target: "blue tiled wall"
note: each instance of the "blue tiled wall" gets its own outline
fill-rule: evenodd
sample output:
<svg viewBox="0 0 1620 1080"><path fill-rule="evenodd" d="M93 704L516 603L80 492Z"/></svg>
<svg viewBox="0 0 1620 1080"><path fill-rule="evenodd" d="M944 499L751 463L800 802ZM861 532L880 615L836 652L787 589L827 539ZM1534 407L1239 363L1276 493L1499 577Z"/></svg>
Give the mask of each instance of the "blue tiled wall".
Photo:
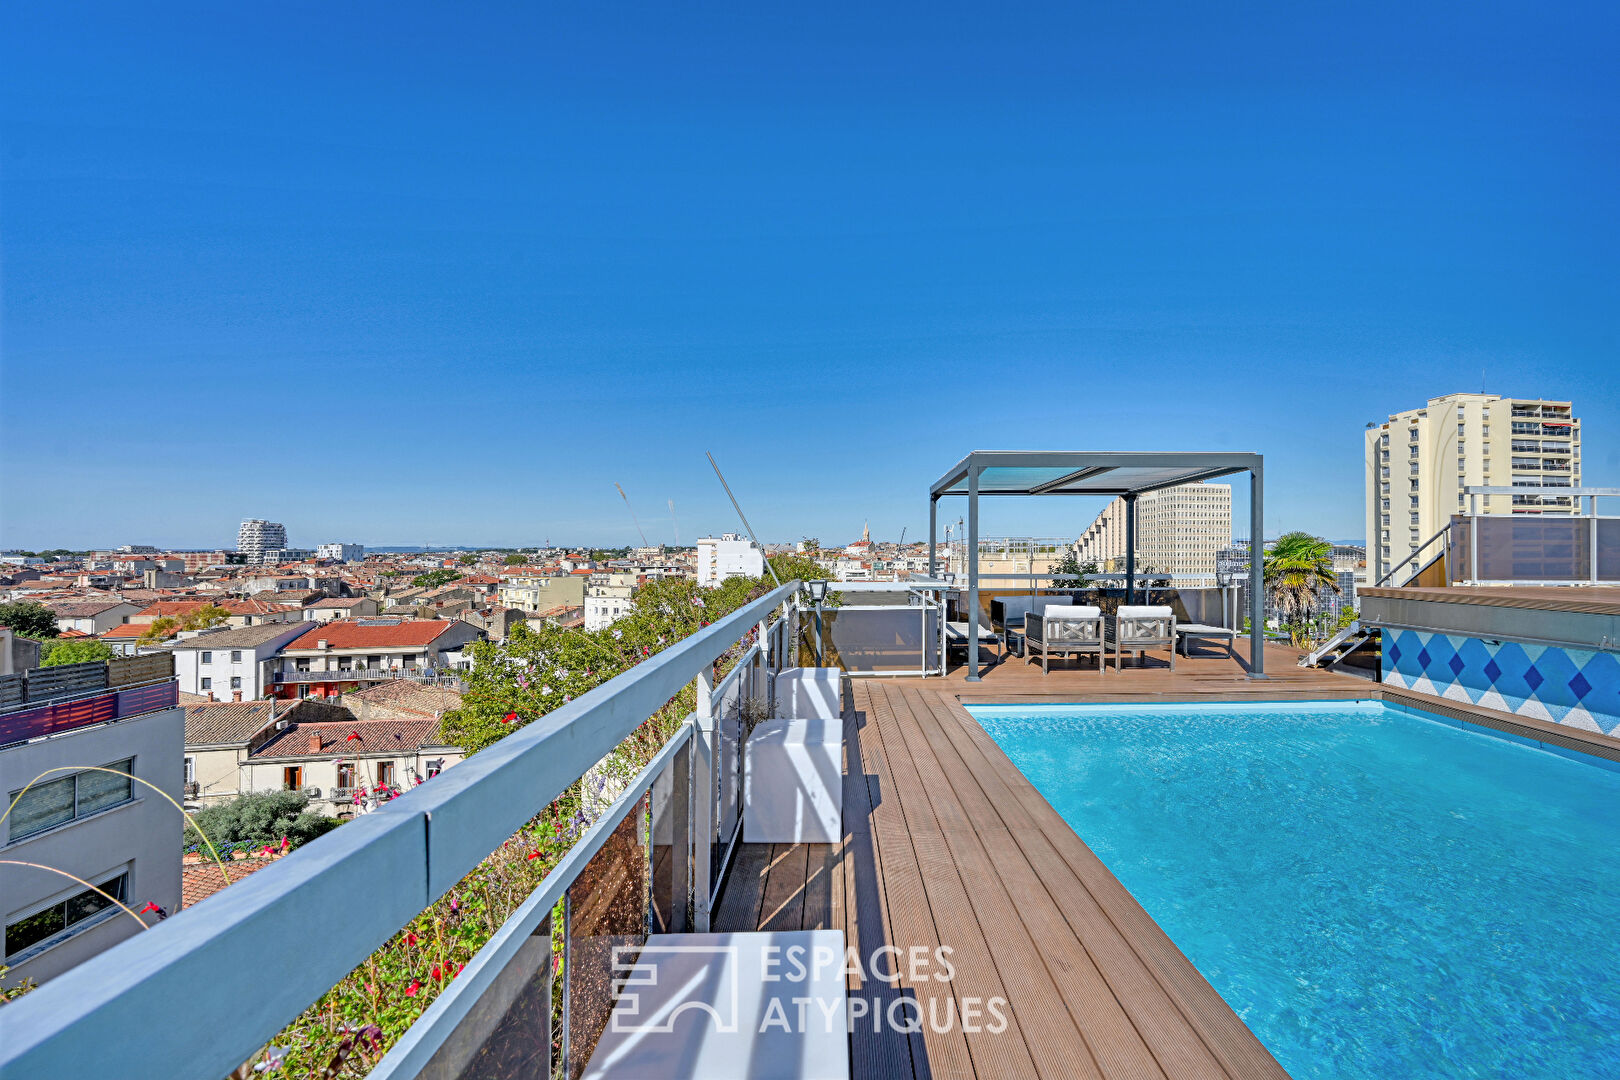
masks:
<svg viewBox="0 0 1620 1080"><path fill-rule="evenodd" d="M1605 734L1620 735L1620 658L1612 653L1503 641L1497 644L1474 638L1387 628L1383 630L1383 682L1406 689Z"/></svg>

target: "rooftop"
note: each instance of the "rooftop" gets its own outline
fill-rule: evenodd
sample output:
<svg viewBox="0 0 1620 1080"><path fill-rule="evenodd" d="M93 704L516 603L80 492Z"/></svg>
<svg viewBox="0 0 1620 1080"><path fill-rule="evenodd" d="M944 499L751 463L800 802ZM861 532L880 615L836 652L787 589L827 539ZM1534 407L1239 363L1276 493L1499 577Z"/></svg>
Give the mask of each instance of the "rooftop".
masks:
<svg viewBox="0 0 1620 1080"><path fill-rule="evenodd" d="M428 646L456 624L453 620L401 620L389 622L366 620L338 620L314 626L287 645L286 652L318 650L318 642L325 640L329 649L371 648Z"/></svg>

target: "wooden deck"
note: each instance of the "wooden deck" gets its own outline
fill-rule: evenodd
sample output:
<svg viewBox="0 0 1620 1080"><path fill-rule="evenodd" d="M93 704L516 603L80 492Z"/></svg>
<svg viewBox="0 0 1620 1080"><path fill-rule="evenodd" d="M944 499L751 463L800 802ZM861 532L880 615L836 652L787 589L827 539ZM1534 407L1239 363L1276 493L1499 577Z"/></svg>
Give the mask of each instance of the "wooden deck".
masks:
<svg viewBox="0 0 1620 1080"><path fill-rule="evenodd" d="M963 708L960 701L1088 700L1363 696L1373 684L1295 668L1296 651L1275 649L1266 656L1275 678L1256 682L1223 653L1181 661L1172 676L1162 655L1143 668L1098 675L1090 665L1047 675L1014 659L970 685L961 678L853 680L845 721L844 840L840 845L742 845L714 920L716 930L842 928L866 970L849 979L850 995L870 1003L850 1040L854 1077L1071 1077L1259 1080L1287 1076L1263 1046ZM948 982L928 978L938 968L874 972L865 960L884 944L899 948L948 946L955 977ZM1004 1029L981 1010L976 1030L964 1031L963 1010L1003 998ZM906 1033L903 1020L921 1013L923 1030Z"/></svg>

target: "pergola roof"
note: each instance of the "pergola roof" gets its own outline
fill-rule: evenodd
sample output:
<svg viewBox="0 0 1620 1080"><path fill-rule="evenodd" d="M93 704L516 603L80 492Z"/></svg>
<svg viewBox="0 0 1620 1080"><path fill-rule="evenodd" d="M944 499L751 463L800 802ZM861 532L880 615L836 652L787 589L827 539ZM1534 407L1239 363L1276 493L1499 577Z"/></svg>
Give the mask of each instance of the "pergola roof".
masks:
<svg viewBox="0 0 1620 1080"><path fill-rule="evenodd" d="M978 491L980 495L1081 495L1120 496L1206 480L1254 469L1263 461L1260 454L1235 452L978 451L973 452L959 462L931 487L931 497L969 494L969 471L979 469Z"/></svg>

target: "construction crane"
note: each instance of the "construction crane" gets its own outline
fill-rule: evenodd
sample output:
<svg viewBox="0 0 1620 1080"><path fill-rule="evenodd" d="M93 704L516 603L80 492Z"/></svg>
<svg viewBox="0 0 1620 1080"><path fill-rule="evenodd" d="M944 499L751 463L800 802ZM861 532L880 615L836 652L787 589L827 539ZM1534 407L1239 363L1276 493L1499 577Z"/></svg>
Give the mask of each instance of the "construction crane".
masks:
<svg viewBox="0 0 1620 1080"><path fill-rule="evenodd" d="M644 532L641 527L632 507L621 485L615 482L615 486L624 501L641 538L643 547L650 547Z"/></svg>

